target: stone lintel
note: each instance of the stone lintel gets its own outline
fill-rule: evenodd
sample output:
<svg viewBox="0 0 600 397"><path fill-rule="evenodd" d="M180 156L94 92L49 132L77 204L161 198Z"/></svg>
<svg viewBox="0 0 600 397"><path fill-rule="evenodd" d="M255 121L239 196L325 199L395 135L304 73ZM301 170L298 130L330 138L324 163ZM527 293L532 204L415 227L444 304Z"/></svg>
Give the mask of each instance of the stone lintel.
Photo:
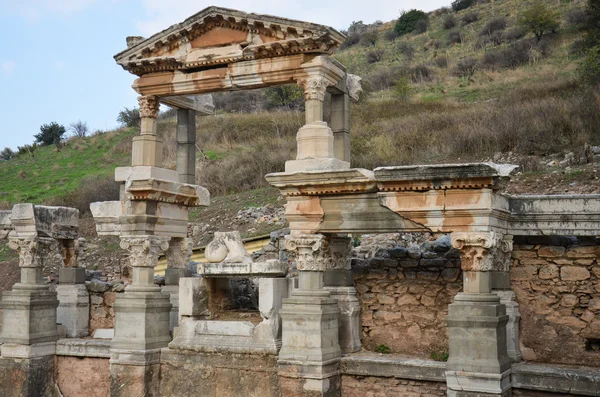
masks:
<svg viewBox="0 0 600 397"><path fill-rule="evenodd" d="M285 196L315 195L336 194L343 194L363 192L372 192L376 191L376 185L373 172L365 169L347 169L343 170L304 171L289 173L274 173L266 175L266 179L271 185L280 189Z"/></svg>
<svg viewBox="0 0 600 397"><path fill-rule="evenodd" d="M247 263L243 262L237 263L227 262L217 263L199 263L197 266L197 273L206 277L236 277L241 276L264 277L285 277L288 269L288 265L278 260L269 260L262 262L253 262Z"/></svg>
<svg viewBox="0 0 600 397"><path fill-rule="evenodd" d="M10 218L14 232L11 236L17 238L29 238L36 237L60 239L77 239L78 235L79 210L73 208L65 207L42 206L30 204L17 204L13 207Z"/></svg>
<svg viewBox="0 0 600 397"><path fill-rule="evenodd" d="M446 368L446 364L442 362L413 358L409 358L377 355L373 353L360 353L358 354L352 354L341 358L340 363L340 372L345 375L364 376L393 377L403 379L445 382L446 378L445 372Z"/></svg>
<svg viewBox="0 0 600 397"><path fill-rule="evenodd" d="M589 396L596 396L600 395L600 375L597 368L572 368L549 365L530 363L522 363L513 365L511 379L512 377L513 388L561 394L565 394Z"/></svg>
<svg viewBox="0 0 600 397"><path fill-rule="evenodd" d="M56 355L63 356L89 357L100 358L110 358L110 340L87 339L71 338L61 339L56 342Z"/></svg>
<svg viewBox="0 0 600 397"><path fill-rule="evenodd" d="M169 106L180 109L192 110L202 115L213 115L215 112L215 107L213 101L212 95L194 95L192 96L168 96L159 98L160 102Z"/></svg>

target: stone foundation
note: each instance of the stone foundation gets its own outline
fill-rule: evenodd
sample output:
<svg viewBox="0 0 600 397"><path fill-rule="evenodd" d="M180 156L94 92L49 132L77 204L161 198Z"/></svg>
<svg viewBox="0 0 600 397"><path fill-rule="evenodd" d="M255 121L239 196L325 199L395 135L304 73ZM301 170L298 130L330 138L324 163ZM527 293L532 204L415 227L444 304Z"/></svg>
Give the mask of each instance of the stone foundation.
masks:
<svg viewBox="0 0 600 397"><path fill-rule="evenodd" d="M57 366L57 384L61 392L64 397L77 397L81 396L92 397L104 397L108 396L110 391L109 368L109 360L105 358L57 356L56 364Z"/></svg>
<svg viewBox="0 0 600 397"><path fill-rule="evenodd" d="M392 378L368 377L345 375L342 378L342 396L347 397L362 397L366 396L373 397L423 397L446 396L446 384L441 382L407 380Z"/></svg>
<svg viewBox="0 0 600 397"><path fill-rule="evenodd" d="M0 396L7 397L56 397L58 396L55 386L54 372L55 366L55 360L54 356L46 356L44 357L24 359L4 358L0 358Z"/></svg>

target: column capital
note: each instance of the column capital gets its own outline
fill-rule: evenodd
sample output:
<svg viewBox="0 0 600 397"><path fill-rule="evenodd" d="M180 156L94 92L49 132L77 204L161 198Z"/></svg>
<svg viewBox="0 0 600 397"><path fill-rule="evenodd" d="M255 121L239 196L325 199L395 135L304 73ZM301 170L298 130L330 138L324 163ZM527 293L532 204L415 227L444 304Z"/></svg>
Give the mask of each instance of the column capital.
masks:
<svg viewBox="0 0 600 397"><path fill-rule="evenodd" d="M328 86L333 84L328 79L322 76L317 75L313 76L309 76L298 80L298 85L303 89L304 93L305 100L316 100L324 102L326 90Z"/></svg>
<svg viewBox="0 0 600 397"><path fill-rule="evenodd" d="M17 251L19 255L19 266L22 268L41 268L43 265L43 259L49 255L52 251L56 249L56 241L52 238L33 237L27 238L22 238L10 237L8 245L10 249Z"/></svg>
<svg viewBox="0 0 600 397"><path fill-rule="evenodd" d="M167 250L169 246L170 237L154 236L147 236L141 236L121 237L120 247L129 251L131 256L131 267L156 267L160 253Z"/></svg>
<svg viewBox="0 0 600 397"><path fill-rule="evenodd" d="M192 254L193 242L191 238L171 238L168 249L166 251L167 264L167 268L172 269L186 269L189 261Z"/></svg>
<svg viewBox="0 0 600 397"><path fill-rule="evenodd" d="M152 118L156 119L158 116L159 108L160 104L157 96L151 95L147 95L145 96L139 96L138 100L140 112L140 117L145 118Z"/></svg>
<svg viewBox="0 0 600 397"><path fill-rule="evenodd" d="M324 272L327 268L326 254L329 244L329 240L323 235L316 234L312 235L285 236L285 246L288 251L295 252L296 256L297 269L300 271L317 271Z"/></svg>
<svg viewBox="0 0 600 397"><path fill-rule="evenodd" d="M491 230L486 232L455 232L451 234L451 241L452 247L458 249L461 255L461 266L463 271L487 272L492 271L508 271L508 259L513 248L512 235L505 235Z"/></svg>

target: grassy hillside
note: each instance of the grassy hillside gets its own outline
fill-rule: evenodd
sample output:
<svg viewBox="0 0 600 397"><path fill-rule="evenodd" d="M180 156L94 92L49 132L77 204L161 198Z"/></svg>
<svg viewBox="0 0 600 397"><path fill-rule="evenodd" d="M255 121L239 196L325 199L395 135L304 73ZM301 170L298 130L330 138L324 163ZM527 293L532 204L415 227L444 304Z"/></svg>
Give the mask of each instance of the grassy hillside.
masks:
<svg viewBox="0 0 600 397"><path fill-rule="evenodd" d="M582 86L577 77L576 43L584 34L572 16L585 5L583 0L549 0L545 2L560 13L561 25L557 32L546 35L538 44L533 36L519 31L516 21L533 0L495 0L455 13L439 10L430 14L428 31L394 38L392 21L360 34L335 55L350 71L363 77L367 93L360 103L352 105L351 128L353 166L369 168L385 165L503 159L523 166L526 182L542 190L555 184L535 185L526 175L539 179L546 175L561 181L555 191L564 191L564 185L585 181L588 174L594 172L595 164L573 176L563 175L572 171L545 167L549 160L561 160L567 152L575 152L575 159L580 157L585 144L600 145L600 95L595 90ZM215 116L197 118L197 182L209 188L214 196L246 191L266 186L263 174L283 170L284 161L295 157L295 136L304 119L302 112L278 110L236 114L236 104L245 102L243 95L252 95L252 102L261 102L260 94L239 92L219 97L219 103L228 103ZM111 181L114 167L129 164L132 130L124 129L81 139L71 139L59 153L54 147L39 148L33 156L25 155L0 164L0 201L4 207L16 202L59 203L86 209L88 202L115 198L117 191ZM158 132L165 142L165 167L175 168L175 119L160 119ZM473 73L465 73L466 59L473 63Z"/></svg>

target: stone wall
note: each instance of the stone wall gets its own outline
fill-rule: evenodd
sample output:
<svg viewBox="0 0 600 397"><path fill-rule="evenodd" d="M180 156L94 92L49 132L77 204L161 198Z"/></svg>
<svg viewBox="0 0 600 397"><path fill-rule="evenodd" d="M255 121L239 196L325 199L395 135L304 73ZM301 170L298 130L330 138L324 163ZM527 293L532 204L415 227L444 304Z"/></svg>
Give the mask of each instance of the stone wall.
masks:
<svg viewBox="0 0 600 397"><path fill-rule="evenodd" d="M418 381L412 380L405 380L393 378L369 377L342 375L342 395L345 397L362 397L366 396L373 397L423 397L446 396L446 384L441 382Z"/></svg>
<svg viewBox="0 0 600 397"><path fill-rule="evenodd" d="M459 255L457 250L451 249L448 235L435 240L430 235L401 235L396 234L362 238L360 246L355 249L356 258L352 260L355 282L361 304L362 343L365 349L373 351L380 345L386 345L392 352L424 357L439 357L448 351L448 340L446 320L448 306L462 286Z"/></svg>
<svg viewBox="0 0 600 397"><path fill-rule="evenodd" d="M64 397L78 397L82 396L91 397L105 397L109 395L109 388L110 384L109 377L109 358L101 358L57 356L57 376L56 381L61 393Z"/></svg>
<svg viewBox="0 0 600 397"><path fill-rule="evenodd" d="M511 285L520 306L521 318L521 350L525 360L549 363L600 366L600 266L598 262L600 247L595 239L555 238L516 238L511 271Z"/></svg>
<svg viewBox="0 0 600 397"><path fill-rule="evenodd" d="M93 278L87 285L90 296L90 335L97 329L102 328L114 328L114 312L113 307L117 294L124 293L125 285L122 280L114 280L108 283Z"/></svg>

